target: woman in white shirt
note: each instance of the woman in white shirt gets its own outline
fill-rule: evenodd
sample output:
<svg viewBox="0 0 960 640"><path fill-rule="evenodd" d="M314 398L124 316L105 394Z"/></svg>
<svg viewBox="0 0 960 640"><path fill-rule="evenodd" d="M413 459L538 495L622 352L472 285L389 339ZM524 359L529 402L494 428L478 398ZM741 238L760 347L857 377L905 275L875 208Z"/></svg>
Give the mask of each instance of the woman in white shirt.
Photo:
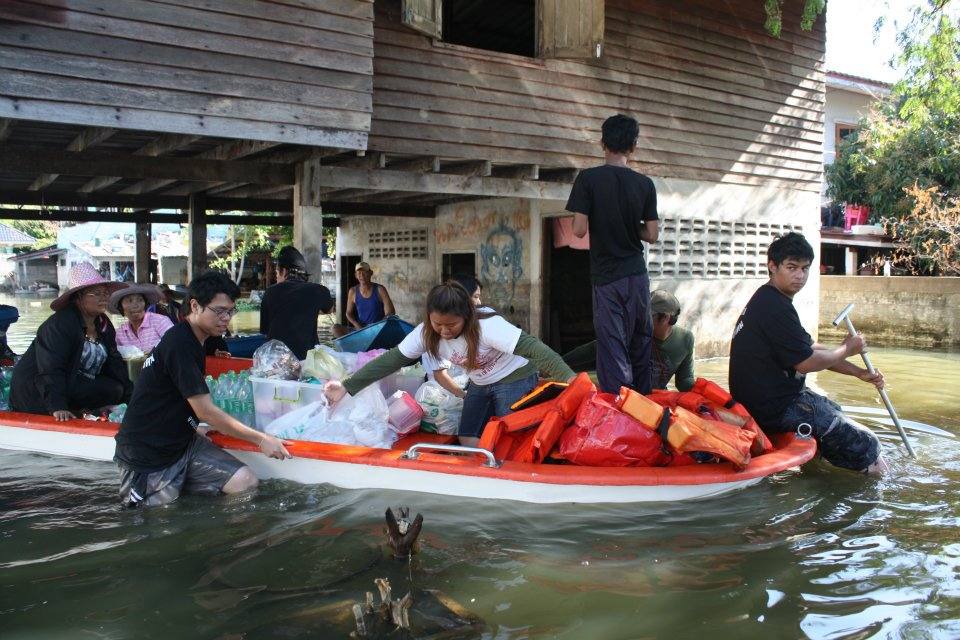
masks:
<svg viewBox="0 0 960 640"><path fill-rule="evenodd" d="M426 320L416 327L398 346L369 363L347 379L327 383L325 393L329 401L337 402L347 394L354 395L367 386L403 367L416 363L425 353L438 362L463 367L469 378L458 434L461 445L475 446L487 421L492 417L510 414L510 406L532 390L537 384L539 370L549 378L566 381L575 375L558 354L493 311L476 309L467 290L455 281L435 286L427 296Z"/></svg>

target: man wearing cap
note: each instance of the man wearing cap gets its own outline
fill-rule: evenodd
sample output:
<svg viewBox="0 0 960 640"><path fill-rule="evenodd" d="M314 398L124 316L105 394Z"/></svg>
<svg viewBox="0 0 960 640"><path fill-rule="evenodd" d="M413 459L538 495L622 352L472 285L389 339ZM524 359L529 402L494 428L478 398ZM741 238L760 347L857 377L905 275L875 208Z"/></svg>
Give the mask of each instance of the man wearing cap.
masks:
<svg viewBox="0 0 960 640"><path fill-rule="evenodd" d="M653 342L651 367L654 388L664 389L672 377L679 392L692 389L695 379L693 366L694 358L694 338L693 333L676 325L680 312L680 303L674 295L664 290L656 290L651 295L651 310L653 326Z"/></svg>
<svg viewBox="0 0 960 640"><path fill-rule="evenodd" d="M675 376L675 384L678 390L687 391L691 389L695 379L693 367L694 357L694 336L691 332L676 325L680 310L679 301L667 291L657 289L651 295L652 334L651 363L650 362L653 389L665 389L670 379ZM597 368L597 341L592 341L563 355L564 361L575 371L588 371Z"/></svg>
<svg viewBox="0 0 960 640"><path fill-rule="evenodd" d="M372 282L373 272L368 262L359 262L355 268L355 274L359 284L349 289L345 313L348 321L354 330L360 329L384 319L387 316L395 314L395 308L385 286Z"/></svg>
<svg viewBox="0 0 960 640"><path fill-rule="evenodd" d="M334 305L329 289L321 284L310 283L303 254L293 246L285 246L279 252L276 263L277 284L270 286L266 291L261 302L260 321L260 331L270 339L277 339L289 347L300 360L304 359L308 351L317 344L317 331L318 315L330 313Z"/></svg>

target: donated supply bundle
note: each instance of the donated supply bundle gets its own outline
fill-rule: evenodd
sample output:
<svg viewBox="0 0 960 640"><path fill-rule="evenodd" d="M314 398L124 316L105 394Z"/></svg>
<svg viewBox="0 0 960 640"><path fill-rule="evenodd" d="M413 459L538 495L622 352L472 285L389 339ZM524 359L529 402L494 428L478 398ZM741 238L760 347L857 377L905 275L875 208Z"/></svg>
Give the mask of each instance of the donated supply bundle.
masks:
<svg viewBox="0 0 960 640"><path fill-rule="evenodd" d="M266 427L265 432L282 439L303 440L380 448L390 448L399 436L388 422L389 410L387 402L377 386L372 385L354 396L346 396L334 405L328 404L321 391L320 398L273 421Z"/></svg>

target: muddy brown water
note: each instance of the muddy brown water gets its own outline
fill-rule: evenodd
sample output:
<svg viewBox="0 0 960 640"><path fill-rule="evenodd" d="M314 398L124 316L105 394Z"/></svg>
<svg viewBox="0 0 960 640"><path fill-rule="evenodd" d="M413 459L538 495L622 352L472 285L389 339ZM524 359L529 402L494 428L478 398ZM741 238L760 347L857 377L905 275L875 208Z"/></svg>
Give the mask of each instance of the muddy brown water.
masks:
<svg viewBox="0 0 960 640"><path fill-rule="evenodd" d="M427 603L437 591L483 620L481 626L454 628L444 637L467 638L960 638L960 448L957 440L920 434L912 441L920 457L909 460L895 435L881 436L892 473L878 481L839 471L816 461L729 496L700 502L610 506L538 505L474 500L392 491L356 491L267 480L255 496L238 499L184 498L168 508L131 512L116 507L116 473L113 465L0 450L0 636L6 640L53 638L346 638L352 628L349 604L362 599L376 577L390 577L397 598L410 589ZM891 398L903 417L960 433L960 354L874 348L873 362L888 375ZM425 516L422 550L412 565L395 563L382 553L384 508L404 503ZM844 405L879 408L879 401L867 385L827 372L814 381ZM28 311L10 334L15 351L25 350L28 332L43 320ZM416 629L436 630L452 621L432 609L412 618ZM726 360L698 361L697 372L725 383Z"/></svg>

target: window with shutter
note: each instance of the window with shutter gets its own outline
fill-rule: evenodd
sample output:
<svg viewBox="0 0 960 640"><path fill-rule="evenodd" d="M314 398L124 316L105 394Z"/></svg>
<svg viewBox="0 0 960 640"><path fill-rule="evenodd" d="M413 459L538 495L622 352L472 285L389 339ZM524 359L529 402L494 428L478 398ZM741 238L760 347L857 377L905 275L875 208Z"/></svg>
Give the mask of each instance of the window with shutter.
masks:
<svg viewBox="0 0 960 640"><path fill-rule="evenodd" d="M598 59L603 54L604 29L604 0L538 0L538 12L537 16L539 55L546 58Z"/></svg>
<svg viewBox="0 0 960 640"><path fill-rule="evenodd" d="M403 24L433 38L442 38L442 0L401 0L401 20Z"/></svg>

